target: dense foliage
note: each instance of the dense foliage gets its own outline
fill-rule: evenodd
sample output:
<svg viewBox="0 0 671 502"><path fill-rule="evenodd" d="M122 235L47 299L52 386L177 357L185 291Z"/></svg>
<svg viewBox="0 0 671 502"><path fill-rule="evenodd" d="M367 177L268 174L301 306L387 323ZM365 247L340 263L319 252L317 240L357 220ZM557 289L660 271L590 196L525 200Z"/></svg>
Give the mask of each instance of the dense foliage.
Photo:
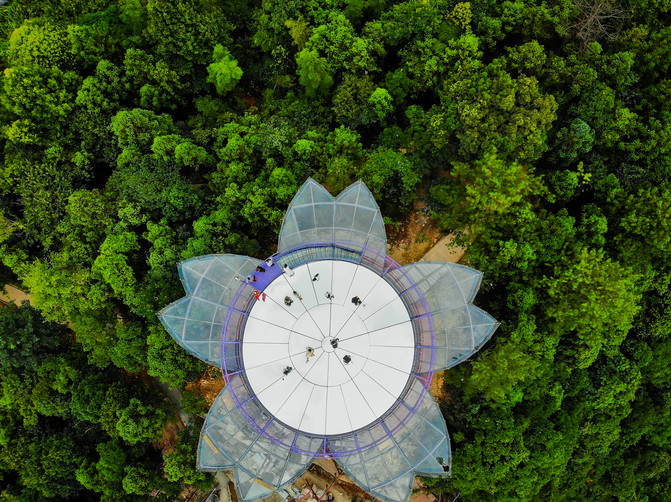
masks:
<svg viewBox="0 0 671 502"><path fill-rule="evenodd" d="M453 436L453 477L433 483L432 489L465 500L669 500L671 469L671 295L671 79L671 3L667 0L473 0L322 0L12 0L0 9L0 62L4 70L0 92L0 252L3 280L15 274L32 295L34 307L10 307L0 313L0 500L131 500L174 495L183 483L204 482L188 465L195 435L187 430L164 460L155 444L162 427L174 414L149 384L147 374L181 389L205 367L176 346L157 322L156 311L182 295L174 262L206 253L267 254L274 244L283 213L297 188L310 175L336 193L359 177L369 185L387 217L400 220L418 198L426 198L442 228L461 237L469 264L486 272L478 302L503 323L480 357L445 374L448 399L442 408Z"/></svg>

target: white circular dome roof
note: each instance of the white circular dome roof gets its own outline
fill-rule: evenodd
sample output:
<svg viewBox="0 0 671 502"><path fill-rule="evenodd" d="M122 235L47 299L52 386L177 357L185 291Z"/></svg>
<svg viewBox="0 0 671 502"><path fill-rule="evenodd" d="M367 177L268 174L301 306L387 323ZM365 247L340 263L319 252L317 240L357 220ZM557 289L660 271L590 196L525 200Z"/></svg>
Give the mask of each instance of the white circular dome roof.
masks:
<svg viewBox="0 0 671 502"><path fill-rule="evenodd" d="M393 288L381 277L363 266L343 261L321 260L302 265L277 277L259 296L249 315L242 342L242 357L247 379L258 399L269 412L287 425L307 433L322 435L336 435L360 429L383 415L397 400L402 393L411 374L415 348L414 334L407 309Z"/></svg>

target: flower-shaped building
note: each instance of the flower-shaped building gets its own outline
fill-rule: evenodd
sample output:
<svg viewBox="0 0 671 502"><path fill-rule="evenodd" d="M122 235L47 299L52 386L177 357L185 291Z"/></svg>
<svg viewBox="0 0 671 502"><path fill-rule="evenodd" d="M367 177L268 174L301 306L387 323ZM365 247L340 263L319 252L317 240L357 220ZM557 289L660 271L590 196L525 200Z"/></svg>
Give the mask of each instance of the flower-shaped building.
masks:
<svg viewBox="0 0 671 502"><path fill-rule="evenodd" d="M386 234L380 210L364 183L354 183L334 199L322 186L309 178L294 197L281 228L278 251L266 260L234 255L208 255L179 263L180 278L188 295L159 312L162 323L178 343L195 356L222 369L226 385L214 403L203 426L198 453L198 468L205 471L234 470L239 500L254 501L291 484L318 457L334 458L348 475L375 497L395 502L405 502L410 496L415 472L430 476L446 476L450 467L450 445L444 420L428 389L433 373L452 367L472 355L493 334L498 322L472 303L483 274L467 267L450 263L423 262L402 266L387 256Z"/></svg>

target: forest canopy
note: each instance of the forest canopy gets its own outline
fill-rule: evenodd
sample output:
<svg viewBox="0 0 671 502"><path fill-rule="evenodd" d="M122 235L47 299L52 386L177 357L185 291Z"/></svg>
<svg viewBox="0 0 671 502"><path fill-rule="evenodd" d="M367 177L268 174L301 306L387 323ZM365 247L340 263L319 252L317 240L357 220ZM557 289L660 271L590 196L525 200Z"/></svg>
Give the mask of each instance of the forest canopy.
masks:
<svg viewBox="0 0 671 502"><path fill-rule="evenodd" d="M155 312L182 295L175 262L211 252L267 256L274 248L284 211L299 186L311 176L335 194L359 178L371 188L389 224L403 221L418 200L426 204L438 226L466 248L465 263L485 273L477 303L503 323L476 359L445 373L446 400L440 405L452 435L452 478L426 481L434 493L464 500L671 500L671 166L671 2L667 0L405 0L10 0L0 8L0 283L15 282L30 292L32 303L0 309L0 501L36 500L173 500L186 486L212 487L212 478L194 471L198 422L183 430L170 451L160 446L161 434L177 417L157 384L185 389L206 367L177 346L159 324ZM191 395L184 406L201 414L203 403Z"/></svg>

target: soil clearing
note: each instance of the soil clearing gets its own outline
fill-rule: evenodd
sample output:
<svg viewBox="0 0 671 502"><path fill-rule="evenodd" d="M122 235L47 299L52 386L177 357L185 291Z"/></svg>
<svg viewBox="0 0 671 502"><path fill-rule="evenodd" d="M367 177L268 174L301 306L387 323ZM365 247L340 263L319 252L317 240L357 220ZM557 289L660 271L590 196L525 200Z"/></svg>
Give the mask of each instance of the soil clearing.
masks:
<svg viewBox="0 0 671 502"><path fill-rule="evenodd" d="M211 406L225 385L225 382L221 374L220 368L210 367L204 372L198 380L191 382L186 385L186 389L192 392L202 395L208 403Z"/></svg>
<svg viewBox="0 0 671 502"><path fill-rule="evenodd" d="M418 261L443 237L439 228L431 218L425 202L420 201L413 203L413 208L405 220L401 222L400 226L392 225L386 225L388 240L389 256L400 264L404 265Z"/></svg>

